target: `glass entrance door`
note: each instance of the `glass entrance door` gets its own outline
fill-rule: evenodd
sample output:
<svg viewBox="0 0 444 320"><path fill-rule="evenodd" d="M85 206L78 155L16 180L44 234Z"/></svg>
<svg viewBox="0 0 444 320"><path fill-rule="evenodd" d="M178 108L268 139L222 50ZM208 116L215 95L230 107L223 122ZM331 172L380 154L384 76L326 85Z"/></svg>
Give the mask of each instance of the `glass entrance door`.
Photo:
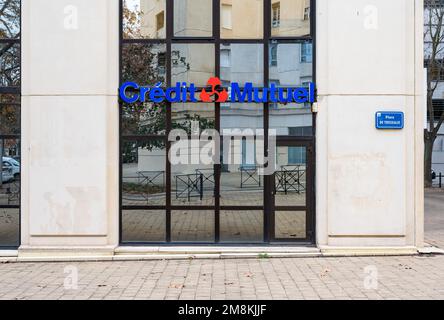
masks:
<svg viewBox="0 0 444 320"><path fill-rule="evenodd" d="M304 143L293 141L278 141L276 149L276 167L275 172L271 179L272 191L270 225L271 241L283 242L302 241L313 242L314 227L313 218L313 170L312 166L313 162L313 149L310 143Z"/></svg>

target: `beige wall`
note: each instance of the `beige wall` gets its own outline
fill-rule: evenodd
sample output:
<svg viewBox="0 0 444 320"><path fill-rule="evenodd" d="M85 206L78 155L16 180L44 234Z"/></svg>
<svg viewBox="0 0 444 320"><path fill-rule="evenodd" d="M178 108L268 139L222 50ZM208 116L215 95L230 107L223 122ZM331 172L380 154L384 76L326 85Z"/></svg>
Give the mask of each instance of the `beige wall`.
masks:
<svg viewBox="0 0 444 320"><path fill-rule="evenodd" d="M421 138L423 125L422 94L422 61L422 1L407 0L373 1L371 7L365 0L319 0L317 8L317 82L319 98L319 111L317 123L317 243L322 247L385 246L423 246L423 191L422 168L423 146ZM374 119L376 111L391 111L398 110L406 113L405 129L400 131L379 131L375 129Z"/></svg>
<svg viewBox="0 0 444 320"><path fill-rule="evenodd" d="M118 23L119 19L118 0L58 0L34 0L22 2L22 147L21 248L23 253L29 248L40 248L45 246L66 247L87 246L105 249L118 243L118 116L118 102L117 98L119 49ZM77 28L66 27L65 19L72 11L65 12L67 6L74 6L77 16Z"/></svg>

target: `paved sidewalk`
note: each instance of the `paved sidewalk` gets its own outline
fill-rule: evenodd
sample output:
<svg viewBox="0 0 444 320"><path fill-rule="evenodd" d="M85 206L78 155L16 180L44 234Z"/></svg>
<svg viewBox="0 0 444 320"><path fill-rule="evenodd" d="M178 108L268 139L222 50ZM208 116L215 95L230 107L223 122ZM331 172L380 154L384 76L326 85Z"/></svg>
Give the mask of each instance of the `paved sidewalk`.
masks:
<svg viewBox="0 0 444 320"><path fill-rule="evenodd" d="M444 256L418 256L414 257L343 258L314 258L243 260L206 260L126 262L89 262L68 264L64 263L25 263L0 265L0 299L444 299ZM78 288L75 289L76 272L78 272Z"/></svg>
<svg viewBox="0 0 444 320"><path fill-rule="evenodd" d="M426 256L408 257L303 258L231 260L184 260L125 262L42 263L0 263L0 299L444 299L444 255ZM426 241L444 249L444 192L428 191L426 195Z"/></svg>
<svg viewBox="0 0 444 320"><path fill-rule="evenodd" d="M433 189L435 190L427 190L425 193L425 241L430 244L437 247L444 249L444 190Z"/></svg>

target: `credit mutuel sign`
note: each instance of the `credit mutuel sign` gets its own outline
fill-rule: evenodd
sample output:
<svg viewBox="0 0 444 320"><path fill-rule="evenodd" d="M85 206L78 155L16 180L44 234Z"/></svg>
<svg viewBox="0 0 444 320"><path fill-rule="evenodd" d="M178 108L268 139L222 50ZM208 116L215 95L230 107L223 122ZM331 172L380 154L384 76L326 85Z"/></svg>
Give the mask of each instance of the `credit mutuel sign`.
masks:
<svg viewBox="0 0 444 320"><path fill-rule="evenodd" d="M229 102L244 103L263 103L267 102L284 104L293 103L299 104L312 103L315 101L315 84L310 82L307 86L301 87L288 87L282 88L272 84L267 88L259 88L248 82L241 86L236 82L231 83L229 89L222 87L220 79L215 77L209 79L207 83L208 87L200 90L192 83L188 85L184 82L179 82L173 87L165 89L161 87L163 83L159 83L152 87L146 86L141 86L134 82L126 82L120 87L119 92L120 97L125 103L149 102L160 103L166 101L173 103L188 102L217 102L224 103Z"/></svg>

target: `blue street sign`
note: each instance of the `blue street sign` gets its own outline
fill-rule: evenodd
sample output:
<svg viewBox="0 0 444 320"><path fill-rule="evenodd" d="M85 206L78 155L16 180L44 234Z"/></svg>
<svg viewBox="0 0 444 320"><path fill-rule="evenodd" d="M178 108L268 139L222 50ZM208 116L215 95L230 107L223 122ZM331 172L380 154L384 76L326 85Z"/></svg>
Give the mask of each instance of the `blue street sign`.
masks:
<svg viewBox="0 0 444 320"><path fill-rule="evenodd" d="M382 112L382 111L376 113L376 128L379 129L389 129L400 130L404 128L404 113L402 112Z"/></svg>

